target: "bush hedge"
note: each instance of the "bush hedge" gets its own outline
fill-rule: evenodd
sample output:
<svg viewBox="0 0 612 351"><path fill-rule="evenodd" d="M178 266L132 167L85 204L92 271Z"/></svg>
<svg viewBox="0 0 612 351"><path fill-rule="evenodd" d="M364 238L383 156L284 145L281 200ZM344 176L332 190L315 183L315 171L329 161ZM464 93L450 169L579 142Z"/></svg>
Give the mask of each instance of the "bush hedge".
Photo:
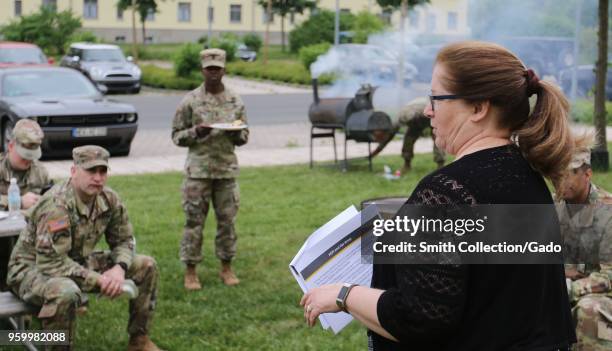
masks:
<svg viewBox="0 0 612 351"><path fill-rule="evenodd" d="M277 62L273 64L264 65L260 62L239 62L228 63L226 69L228 74L257 79L278 81L296 84L311 84L311 77L308 71L299 63L289 63ZM203 79L199 73L193 72L187 77L176 77L174 70L161 68L153 65L145 65L141 67L142 71L142 84L148 86L165 89L188 90L194 89L202 83ZM330 84L333 80L333 76L329 75L322 75L319 79L319 84Z"/></svg>
<svg viewBox="0 0 612 351"><path fill-rule="evenodd" d="M594 107L594 101L587 99L579 99L571 106L571 117L573 121L586 124L593 125ZM612 125L612 101L606 101L606 109L607 113L606 118L606 125Z"/></svg>
<svg viewBox="0 0 612 351"><path fill-rule="evenodd" d="M141 66L142 74L142 84L148 86L165 89L186 90L191 90L201 85L203 80L202 76L195 73L192 74L188 77L176 77L174 70L161 68L153 65L145 65Z"/></svg>
<svg viewBox="0 0 612 351"><path fill-rule="evenodd" d="M290 51L297 53L301 47L325 42L334 43L334 26L335 16L334 12L327 10L321 10L316 14L311 16L291 31L289 35ZM354 15L347 13L341 13L340 18L340 31L353 30Z"/></svg>
<svg viewBox="0 0 612 351"><path fill-rule="evenodd" d="M330 49L331 45L330 43L324 42L325 43L316 44L303 47L299 50L299 57L304 67L309 71L311 64L315 62L319 56L325 53Z"/></svg>
<svg viewBox="0 0 612 351"><path fill-rule="evenodd" d="M261 37L259 35L252 33L250 33L243 36L242 40L247 47L252 50L258 53L259 53L260 50L263 44Z"/></svg>

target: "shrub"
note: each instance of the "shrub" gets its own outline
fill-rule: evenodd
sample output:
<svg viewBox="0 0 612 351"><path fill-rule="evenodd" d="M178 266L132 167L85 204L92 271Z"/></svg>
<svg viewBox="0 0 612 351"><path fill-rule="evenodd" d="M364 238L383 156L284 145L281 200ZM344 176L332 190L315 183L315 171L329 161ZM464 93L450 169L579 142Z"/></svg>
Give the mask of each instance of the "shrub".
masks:
<svg viewBox="0 0 612 351"><path fill-rule="evenodd" d="M300 60L306 69L309 70L312 63L316 61L319 56L327 52L330 48L331 44L324 42L325 43L316 44L303 47L299 50L299 56Z"/></svg>
<svg viewBox="0 0 612 351"><path fill-rule="evenodd" d="M200 58L199 54L201 50L199 46L193 43L189 43L184 45L175 57L174 62L174 70L177 77L188 77L194 72L199 70L201 66Z"/></svg>
<svg viewBox="0 0 612 351"><path fill-rule="evenodd" d="M212 38L210 48L216 48L223 49L226 53L226 61L230 62L235 60L237 49L237 42L229 38Z"/></svg>
<svg viewBox="0 0 612 351"><path fill-rule="evenodd" d="M198 43L203 45L207 43L208 39L208 36L207 35L203 35L199 37L197 41Z"/></svg>
<svg viewBox="0 0 612 351"><path fill-rule="evenodd" d="M311 76L309 72L302 64L295 62L278 61L273 64L264 65L261 61L251 62L245 62L239 61L228 64L226 69L229 74L252 78L277 81L295 84L310 84L311 80ZM319 79L320 84L328 84L332 82L333 77L330 75L322 75Z"/></svg>
<svg viewBox="0 0 612 351"><path fill-rule="evenodd" d="M152 65L145 65L141 67L142 71L142 81L143 85L166 89L191 90L201 85L203 80L201 76L194 72L187 77L176 77L173 71L169 69L160 68Z"/></svg>
<svg viewBox="0 0 612 351"><path fill-rule="evenodd" d="M580 123L586 124L593 125L594 107L594 101L587 99L578 99L571 107L571 117L573 121ZM612 125L612 101L606 101L606 109L607 113L606 118L606 125Z"/></svg>
<svg viewBox="0 0 612 351"><path fill-rule="evenodd" d="M355 43L367 43L368 37L372 34L380 32L384 30L386 26L384 22L377 16L369 12L365 11L360 11L355 17L353 25L353 34L354 32L353 41Z"/></svg>
<svg viewBox="0 0 612 351"><path fill-rule="evenodd" d="M263 43L261 38L259 35L251 33L252 34L247 34L242 37L242 40L247 47L252 50L258 53L259 53L261 47Z"/></svg>
<svg viewBox="0 0 612 351"><path fill-rule="evenodd" d="M327 10L321 10L316 14L311 16L305 21L292 30L289 35L290 51L297 53L301 47L325 42L333 43L334 39L334 22L335 16L334 12ZM354 15L347 13L341 13L340 18L340 30L344 31L353 29Z"/></svg>
<svg viewBox="0 0 612 351"><path fill-rule="evenodd" d="M72 12L68 11L57 12L48 6L42 6L39 11L30 15L22 16L3 27L0 31L6 41L20 41L33 43L39 46L47 53L52 55L57 54L64 54L68 43L71 37L82 25L80 18L74 16Z"/></svg>

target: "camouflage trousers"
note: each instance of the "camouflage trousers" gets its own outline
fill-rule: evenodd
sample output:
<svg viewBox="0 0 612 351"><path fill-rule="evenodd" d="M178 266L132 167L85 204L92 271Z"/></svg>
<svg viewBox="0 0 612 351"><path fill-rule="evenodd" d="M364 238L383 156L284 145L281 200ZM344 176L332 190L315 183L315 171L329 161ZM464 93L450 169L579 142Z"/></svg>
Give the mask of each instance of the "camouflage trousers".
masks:
<svg viewBox="0 0 612 351"><path fill-rule="evenodd" d="M573 351L607 351L612 350L612 298L602 295L596 294L592 294L581 297L573 310L573 315L576 325L577 344L574 346Z"/></svg>
<svg viewBox="0 0 612 351"><path fill-rule="evenodd" d="M425 129L426 128L420 129L409 125L406 131L403 142L402 151L402 156L404 159L404 163L405 167L411 167L411 162L414 156L414 146L419 137L421 137ZM444 151L439 149L434 143L433 150L434 160L440 167L444 165L445 161L445 155ZM432 137L433 140L433 134Z"/></svg>
<svg viewBox="0 0 612 351"><path fill-rule="evenodd" d="M202 262L202 246L204 225L211 200L214 208L217 224L217 231L215 239L215 251L217 258L223 261L231 261L236 254L236 245L235 220L239 206L239 187L234 178L226 179L202 179L186 178L182 186L183 198L183 207L186 219L183 236L180 247L180 260L186 264L194 265Z"/></svg>
<svg viewBox="0 0 612 351"><path fill-rule="evenodd" d="M76 322L76 309L83 304L85 292L98 292L98 290L88 291L83 291L76 280L63 277L51 277L41 274L34 268L24 276L20 284L12 289L17 296L26 302L38 306L42 306L38 316L41 320L44 330L65 330L69 331L70 346L56 347L52 350L73 350ZM126 279L132 279L139 289L139 295L129 302L129 313L128 332L130 336L148 334L155 311L158 276L157 264L153 258L145 255L135 255L133 261L126 274ZM100 273L114 267L109 251L92 253L87 261L87 267Z"/></svg>

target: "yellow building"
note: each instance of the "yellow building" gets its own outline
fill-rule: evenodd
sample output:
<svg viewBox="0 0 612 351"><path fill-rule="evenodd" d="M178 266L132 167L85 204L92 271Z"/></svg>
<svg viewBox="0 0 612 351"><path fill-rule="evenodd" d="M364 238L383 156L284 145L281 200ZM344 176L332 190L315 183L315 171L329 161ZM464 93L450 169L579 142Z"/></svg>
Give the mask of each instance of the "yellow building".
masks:
<svg viewBox="0 0 612 351"><path fill-rule="evenodd" d="M258 0L167 0L158 2L158 12L150 14L146 24L147 42L169 42L192 41L208 33L209 27L213 36L225 32L232 32L240 35L252 32L263 35L266 29L266 14L264 8L258 4ZM116 9L117 0L0 0L0 27L19 16L34 12L42 5L54 6L59 10L71 9L74 13L82 17L84 30L89 30L109 42L131 41L131 11L121 12ZM410 10L406 28L412 32L446 36L465 36L470 34L467 22L468 0L432 0L430 4L421 6ZM399 11L392 14L384 13L374 0L338 0L340 10L355 13L364 10L377 14L390 21L394 27L399 26ZM272 43L279 43L281 35L281 19L277 16L273 16L270 29ZM285 20L285 29L287 33L310 14L306 13L302 15L288 16ZM326 9L335 10L337 0L319 0L318 7ZM142 26L138 22L138 41L142 41Z"/></svg>

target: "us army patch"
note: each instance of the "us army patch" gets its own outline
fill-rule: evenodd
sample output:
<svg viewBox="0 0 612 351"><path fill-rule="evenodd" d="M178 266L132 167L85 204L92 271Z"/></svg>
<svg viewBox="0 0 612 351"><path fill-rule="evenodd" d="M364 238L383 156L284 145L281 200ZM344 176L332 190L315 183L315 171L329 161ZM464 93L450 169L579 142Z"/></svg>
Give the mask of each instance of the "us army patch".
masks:
<svg viewBox="0 0 612 351"><path fill-rule="evenodd" d="M69 224L68 217L66 216L58 219L52 220L47 223L47 226L50 233L55 233L69 228Z"/></svg>

